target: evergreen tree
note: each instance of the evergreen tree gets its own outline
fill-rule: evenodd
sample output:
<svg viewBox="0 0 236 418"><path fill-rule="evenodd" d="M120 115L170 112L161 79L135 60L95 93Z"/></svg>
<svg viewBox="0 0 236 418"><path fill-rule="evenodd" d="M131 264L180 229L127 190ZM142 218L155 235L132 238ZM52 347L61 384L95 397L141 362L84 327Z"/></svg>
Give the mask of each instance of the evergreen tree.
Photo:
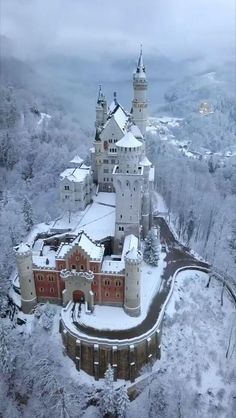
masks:
<svg viewBox="0 0 236 418"><path fill-rule="evenodd" d="M99 402L101 413L104 415L108 414L112 416L114 415L115 417L116 409L116 393L114 387L114 372L110 364L109 364L104 376L105 377L104 382L104 387L101 392L100 402Z"/></svg>
<svg viewBox="0 0 236 418"><path fill-rule="evenodd" d="M130 401L128 396L126 388L123 385L119 390L117 395L117 399L116 401L117 403L116 408L117 412L117 416L120 418L124 418L126 417L126 413L129 406Z"/></svg>
<svg viewBox="0 0 236 418"><path fill-rule="evenodd" d="M23 204L23 210L24 220L27 232L29 232L33 225L34 224L33 219L33 213L31 204L27 198L25 198Z"/></svg>
<svg viewBox="0 0 236 418"><path fill-rule="evenodd" d="M145 244L143 256L145 262L153 266L157 266L158 265L159 257L159 240L158 238L159 234L159 230L157 230L157 235L153 228L148 233L146 238L145 240Z"/></svg>

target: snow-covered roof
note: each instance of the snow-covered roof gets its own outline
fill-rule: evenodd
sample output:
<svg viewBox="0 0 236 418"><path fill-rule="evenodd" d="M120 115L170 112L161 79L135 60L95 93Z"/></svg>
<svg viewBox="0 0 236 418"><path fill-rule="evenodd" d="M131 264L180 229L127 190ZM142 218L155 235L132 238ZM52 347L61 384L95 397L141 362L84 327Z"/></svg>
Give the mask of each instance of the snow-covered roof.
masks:
<svg viewBox="0 0 236 418"><path fill-rule="evenodd" d="M85 233L81 233L81 235L75 239L72 243L72 247L74 244L78 244L82 250L83 249L86 253L91 259L100 261L103 257L104 251L104 247L93 242Z"/></svg>
<svg viewBox="0 0 236 418"><path fill-rule="evenodd" d="M131 250L133 248L138 249L138 239L135 235L131 234L127 236L126 235L124 242L122 254L122 258L123 260L127 252Z"/></svg>
<svg viewBox="0 0 236 418"><path fill-rule="evenodd" d="M132 124L130 128L131 131L133 135L137 138L143 139L143 136L138 126L134 124Z"/></svg>
<svg viewBox="0 0 236 418"><path fill-rule="evenodd" d="M103 257L104 251L104 247L94 242L83 232L82 232L69 244L61 244L61 245L58 250L57 253L56 257L59 259L64 258L70 250L71 250L77 245L89 256L91 260L101 261Z"/></svg>
<svg viewBox="0 0 236 418"><path fill-rule="evenodd" d="M125 267L124 260L116 260L109 258L111 257L106 257L103 262L102 267L102 272L107 273L121 273L124 269Z"/></svg>
<svg viewBox="0 0 236 418"><path fill-rule="evenodd" d="M113 116L118 125L122 131L126 131L125 130L129 117L125 112L121 106L118 106L116 110L113 114Z"/></svg>
<svg viewBox="0 0 236 418"><path fill-rule="evenodd" d="M143 166L151 166L152 164L146 156L140 161L140 165Z"/></svg>
<svg viewBox="0 0 236 418"><path fill-rule="evenodd" d="M141 261L142 260L142 256L140 251L136 248L133 247L133 248L126 253L125 258L126 259L130 260L134 260Z"/></svg>
<svg viewBox="0 0 236 418"><path fill-rule="evenodd" d="M83 163L84 160L80 158L80 157L78 154L74 156L74 158L69 162L71 163L79 165Z"/></svg>
<svg viewBox="0 0 236 418"><path fill-rule="evenodd" d="M15 247L15 251L20 254L22 254L26 253L30 251L30 246L27 244L23 243L22 242L19 246Z"/></svg>
<svg viewBox="0 0 236 418"><path fill-rule="evenodd" d="M55 260L55 254L50 254L52 255L47 254L47 256L45 256L33 255L33 264L38 267L41 268L46 268L44 269L50 268L54 268L56 267Z"/></svg>
<svg viewBox="0 0 236 418"><path fill-rule="evenodd" d="M83 182L89 173L90 168L86 166L83 165L82 167L78 168L69 168L65 170L60 174L60 178L62 179L66 179L73 182Z"/></svg>
<svg viewBox="0 0 236 418"><path fill-rule="evenodd" d="M121 147L137 148L142 146L142 142L141 142L135 138L133 134L130 131L126 133L123 138L119 140L116 144L117 147Z"/></svg>

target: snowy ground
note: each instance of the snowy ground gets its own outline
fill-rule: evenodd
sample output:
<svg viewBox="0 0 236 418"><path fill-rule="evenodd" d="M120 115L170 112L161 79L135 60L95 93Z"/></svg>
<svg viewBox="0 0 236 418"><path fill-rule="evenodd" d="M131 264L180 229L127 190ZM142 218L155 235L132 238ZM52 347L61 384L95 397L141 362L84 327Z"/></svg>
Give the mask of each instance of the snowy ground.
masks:
<svg viewBox="0 0 236 418"><path fill-rule="evenodd" d="M139 397L132 403L127 418L135 417L137 413L143 418L150 417L175 417L179 416L189 418L199 417L204 418L231 418L235 416L236 404L236 345L235 332L231 342L228 359L226 353L228 348L231 328L236 314L235 306L227 293L224 294L224 305L220 303L222 286L215 280L211 282L210 287L206 288L208 276L204 273L186 271L179 274L176 279L174 291L167 308L163 325L162 348L162 357L160 361L156 361L153 367L153 373L146 382L145 388Z"/></svg>
<svg viewBox="0 0 236 418"><path fill-rule="evenodd" d="M77 321L87 326L91 326L97 329L110 330L127 329L136 326L144 320L147 314L151 301L159 289L161 284L161 277L166 264L164 260L166 254L161 253L158 267L152 267L143 262L142 266L141 287L141 315L138 317L131 317L125 313L122 307L100 306L96 305L93 314L86 314L84 310L81 313L80 319L79 317ZM71 321L70 315L70 311L61 314L66 321L67 325L69 325Z"/></svg>

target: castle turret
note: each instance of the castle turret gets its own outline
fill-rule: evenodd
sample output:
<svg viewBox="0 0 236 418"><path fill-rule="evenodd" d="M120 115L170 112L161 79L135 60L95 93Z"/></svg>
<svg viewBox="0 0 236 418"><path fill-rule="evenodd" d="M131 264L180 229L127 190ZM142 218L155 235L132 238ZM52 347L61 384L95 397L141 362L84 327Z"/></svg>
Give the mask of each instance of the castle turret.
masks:
<svg viewBox="0 0 236 418"><path fill-rule="evenodd" d="M96 118L95 125L96 129L102 128L102 127L105 123L107 119L107 104L106 99L101 89L101 85L99 86L99 90L96 108Z"/></svg>
<svg viewBox="0 0 236 418"><path fill-rule="evenodd" d="M14 248L15 252L18 272L21 292L22 311L25 313L29 313L37 304L37 299L33 274L32 257L32 252L29 245L23 243L18 246Z"/></svg>
<svg viewBox="0 0 236 418"><path fill-rule="evenodd" d="M148 110L147 93L148 83L146 77L145 67L144 66L142 52L142 47L140 53L138 62L137 67L133 75L133 86L134 94L132 104L132 109L133 119L134 123L138 126L145 140L146 135L146 131L148 114Z"/></svg>
<svg viewBox="0 0 236 418"><path fill-rule="evenodd" d="M124 307L124 311L131 316L139 316L141 311L140 300L140 289L141 271L142 255L140 251L136 248L132 248L125 256L125 284Z"/></svg>
<svg viewBox="0 0 236 418"><path fill-rule="evenodd" d="M119 164L114 167L113 174L113 181L116 192L116 214L115 237L115 251L120 253L125 235L132 234L139 236L139 231L141 216L141 201L143 177L143 168L139 166L140 157L142 152L143 143L136 139L131 132L128 132L121 140L116 143L118 160Z"/></svg>

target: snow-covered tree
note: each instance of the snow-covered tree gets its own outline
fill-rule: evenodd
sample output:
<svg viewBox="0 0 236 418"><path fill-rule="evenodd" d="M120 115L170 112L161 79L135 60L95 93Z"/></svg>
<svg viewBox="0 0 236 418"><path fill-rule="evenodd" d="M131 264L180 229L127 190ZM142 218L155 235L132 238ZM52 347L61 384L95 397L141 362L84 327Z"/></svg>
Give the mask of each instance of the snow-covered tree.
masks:
<svg viewBox="0 0 236 418"><path fill-rule="evenodd" d="M115 415L116 411L116 394L114 386L114 372L110 364L109 364L104 376L104 386L101 392L99 403L101 413L104 415L106 414Z"/></svg>
<svg viewBox="0 0 236 418"><path fill-rule="evenodd" d="M116 400L116 412L118 417L121 418L125 418L126 416L127 410L129 406L130 402L127 392L126 388L123 386L121 386L118 390Z"/></svg>
<svg viewBox="0 0 236 418"><path fill-rule="evenodd" d="M33 220L33 215L32 206L28 199L25 197L23 204L23 213L26 230L26 231L30 231L34 223Z"/></svg>
<svg viewBox="0 0 236 418"><path fill-rule="evenodd" d="M49 330L52 328L53 324L53 319L55 314L55 310L53 306L51 306L49 302L47 302L42 309L42 313L40 319L42 325L44 329Z"/></svg>
<svg viewBox="0 0 236 418"><path fill-rule="evenodd" d="M158 233L156 233L155 229L151 229L148 233L146 238L145 241L143 256L145 262L153 266L157 266L158 265L159 257L159 246Z"/></svg>
<svg viewBox="0 0 236 418"><path fill-rule="evenodd" d="M8 327L4 322L0 323L0 371L5 375L11 375L13 372L15 368L15 361L14 344L14 340L11 334L11 330L9 326Z"/></svg>

